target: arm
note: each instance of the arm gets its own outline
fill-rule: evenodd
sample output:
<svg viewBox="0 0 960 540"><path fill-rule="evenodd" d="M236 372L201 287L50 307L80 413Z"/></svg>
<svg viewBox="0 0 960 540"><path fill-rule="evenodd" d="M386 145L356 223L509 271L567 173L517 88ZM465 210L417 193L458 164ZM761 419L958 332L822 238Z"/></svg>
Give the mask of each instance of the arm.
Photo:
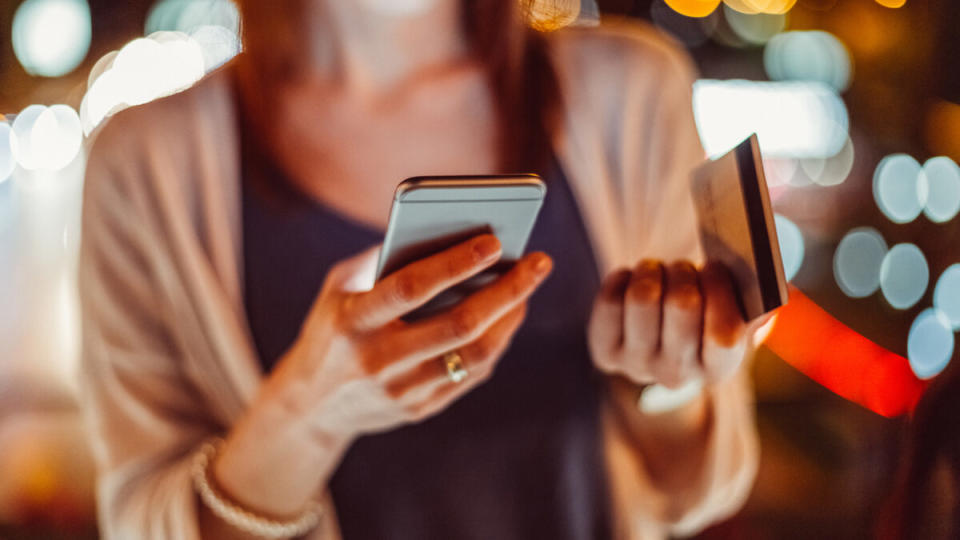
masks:
<svg viewBox="0 0 960 540"><path fill-rule="evenodd" d="M364 292L353 287L356 277L375 262L375 249L337 264L330 272L294 344L278 363L243 416L228 429L211 411L214 404L191 383L185 358L208 353L199 345L184 345L178 327L191 317L190 306L172 306L163 293L170 285L170 267L162 263L163 238L150 230L156 214L137 179L137 168L124 158L111 163L95 149L88 167L80 280L84 317L84 393L98 468L98 499L103 535L108 538L247 538L210 513L195 495L191 475L192 458L201 442L211 434L226 432L226 441L208 467L208 478L223 498L255 515L282 520L299 515L324 488L345 449L356 437L433 416L487 378L525 315L526 300L549 273L552 262L544 253L527 255L507 273L446 312L406 325L398 318L430 300L435 294L487 268L499 259L500 247L494 236L483 235L400 269ZM457 350L469 375L464 379L450 377L439 356ZM318 532L321 537L335 535L335 516L328 510ZM117 132L103 132L97 142L109 141L112 153L125 148L122 139L109 139Z"/></svg>
<svg viewBox="0 0 960 540"><path fill-rule="evenodd" d="M612 322L591 324L591 347L597 368L610 375L604 421L608 463L618 513L633 531L644 521L666 534L689 534L735 512L747 497L756 472L758 453L747 370L742 366L749 332L730 308L731 294L717 268L709 271L705 281L698 244L696 218L689 192L689 172L704 159L692 113L692 83L696 75L687 55L648 32L638 38L628 29L617 33L626 60L622 80L624 113L609 121L620 129L608 142L618 175L611 182L617 189L613 214L618 216L619 239L611 249L607 267L628 266L625 270L612 271L597 301L594 318ZM641 386L657 382L673 387L704 374L710 375L702 395L677 411L663 415L648 415L636 408ZM720 341L712 344L707 338L714 334ZM700 354L701 338L708 354Z"/></svg>

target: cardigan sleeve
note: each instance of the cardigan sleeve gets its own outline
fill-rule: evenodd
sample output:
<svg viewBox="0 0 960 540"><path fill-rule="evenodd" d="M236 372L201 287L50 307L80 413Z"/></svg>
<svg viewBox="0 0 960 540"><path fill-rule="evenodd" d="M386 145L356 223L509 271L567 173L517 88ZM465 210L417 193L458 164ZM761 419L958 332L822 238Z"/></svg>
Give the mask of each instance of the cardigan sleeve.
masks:
<svg viewBox="0 0 960 540"><path fill-rule="evenodd" d="M118 126L108 124L93 147L86 172L79 277L83 331L82 398L98 472L96 491L101 532L105 538L199 539L195 498L190 477L190 457L198 442L215 429L202 412L207 409L178 366L180 351L165 322L171 320L157 287L156 268L151 263L151 244L149 219L135 161L137 153L129 151L128 132L117 133Z"/></svg>
<svg viewBox="0 0 960 540"><path fill-rule="evenodd" d="M570 167L589 177L577 179L589 188L580 190L588 218L592 217L604 269L633 265L641 258L686 259L702 263L695 211L689 188L691 170L705 160L692 113L692 85L696 72L687 54L651 29L637 24L616 24L574 34L560 49L567 64L560 67L575 121L568 122L568 150ZM733 379L708 389L712 421L704 461L697 481L679 491L666 491L653 483L630 438L608 410L604 415L604 442L614 510L620 535L627 538L643 538L690 535L738 511L748 496L756 474L759 456L748 369L745 364Z"/></svg>

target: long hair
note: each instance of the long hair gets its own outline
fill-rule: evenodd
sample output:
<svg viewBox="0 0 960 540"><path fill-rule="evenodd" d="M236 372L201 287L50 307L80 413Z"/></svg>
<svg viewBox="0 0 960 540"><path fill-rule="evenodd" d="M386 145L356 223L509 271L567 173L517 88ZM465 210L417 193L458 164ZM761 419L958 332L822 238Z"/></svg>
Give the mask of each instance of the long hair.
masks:
<svg viewBox="0 0 960 540"><path fill-rule="evenodd" d="M551 64L545 35L525 25L524 14L531 3L538 0L461 0L462 27L473 53L485 70L494 101L498 139L498 165L501 172L539 172L548 165L551 154L551 142L559 123L560 94L556 76ZM295 56L299 50L296 29L289 28L290 21L296 18L278 16L275 4L258 0L239 0L243 21L244 57L238 64L241 91L247 108L254 117L246 119L256 125L266 121L268 107L262 102L264 86L290 76L295 69ZM283 3L289 9L303 9L303 3L289 0Z"/></svg>

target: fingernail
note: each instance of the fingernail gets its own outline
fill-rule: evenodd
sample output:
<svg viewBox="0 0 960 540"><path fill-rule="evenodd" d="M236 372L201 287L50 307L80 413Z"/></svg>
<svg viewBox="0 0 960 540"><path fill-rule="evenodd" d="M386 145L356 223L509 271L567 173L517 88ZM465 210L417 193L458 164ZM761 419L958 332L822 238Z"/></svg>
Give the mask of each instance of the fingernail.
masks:
<svg viewBox="0 0 960 540"><path fill-rule="evenodd" d="M492 235L483 235L474 242L473 248L475 252L480 260L486 260L498 254L500 250L500 244L497 238Z"/></svg>
<svg viewBox="0 0 960 540"><path fill-rule="evenodd" d="M538 274L543 275L549 272L552 267L552 259L548 256L544 254L538 254L534 263L534 269Z"/></svg>

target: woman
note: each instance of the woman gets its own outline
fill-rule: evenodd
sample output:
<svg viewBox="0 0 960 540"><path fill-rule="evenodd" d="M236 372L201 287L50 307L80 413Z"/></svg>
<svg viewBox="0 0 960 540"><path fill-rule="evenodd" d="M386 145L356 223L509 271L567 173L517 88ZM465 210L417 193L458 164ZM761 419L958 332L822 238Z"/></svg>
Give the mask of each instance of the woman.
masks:
<svg viewBox="0 0 960 540"><path fill-rule="evenodd" d="M106 537L237 538L309 534L311 538L653 538L692 532L735 511L748 493L758 459L749 396L741 364L748 335L722 267L696 268L695 222L685 188L687 171L703 159L690 114L691 68L683 55L646 29L626 27L539 34L525 27L516 0L424 0L404 3L303 0L279 8L252 0L243 4L245 54L186 92L116 115L98 136L88 164L81 277L85 320L85 386L98 460L101 522ZM504 276L457 306L422 323L404 324L398 318L446 287L496 262L500 245L488 234L416 263L373 285L370 272L385 225L393 189L404 176L530 170L542 171L550 190L526 257ZM697 378L707 381L703 391L675 410L654 414L637 409L637 396L647 384L679 386ZM452 351L461 358L468 377L450 376L441 359Z"/></svg>

